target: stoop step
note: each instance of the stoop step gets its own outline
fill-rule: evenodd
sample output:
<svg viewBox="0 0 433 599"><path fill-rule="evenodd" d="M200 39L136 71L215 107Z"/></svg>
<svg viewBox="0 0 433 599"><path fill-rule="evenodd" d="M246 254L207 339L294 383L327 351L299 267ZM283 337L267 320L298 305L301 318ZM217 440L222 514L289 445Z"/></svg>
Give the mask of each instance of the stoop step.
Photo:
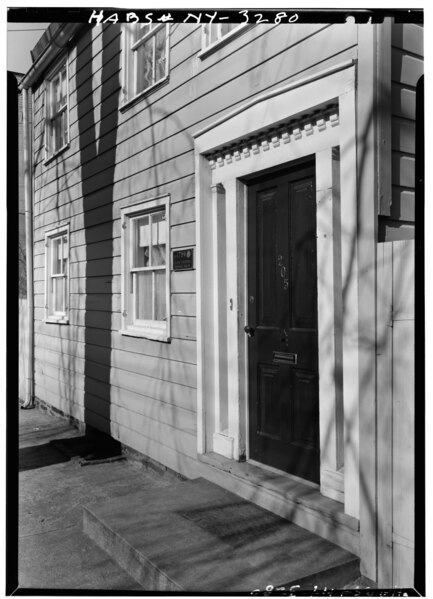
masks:
<svg viewBox="0 0 433 599"><path fill-rule="evenodd" d="M301 590L315 587L340 589L359 575L359 560L356 556L326 540L204 479L200 478L163 489L140 492L84 507L83 524L84 532L103 549L147 591L225 592L251 592L258 589L263 590L268 586L289 588L298 584Z"/></svg>

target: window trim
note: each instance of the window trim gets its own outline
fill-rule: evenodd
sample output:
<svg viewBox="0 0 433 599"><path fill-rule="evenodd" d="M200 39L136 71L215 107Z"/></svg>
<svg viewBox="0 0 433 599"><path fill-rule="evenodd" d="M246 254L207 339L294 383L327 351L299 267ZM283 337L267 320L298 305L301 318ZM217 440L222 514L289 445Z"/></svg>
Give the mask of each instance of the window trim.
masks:
<svg viewBox="0 0 433 599"><path fill-rule="evenodd" d="M201 59L205 58L222 47L229 43L235 38L246 31L248 31L247 22L241 23L235 28L220 38L209 45L205 47L205 27L208 25L220 25L221 23L214 24L214 23L201 25L202 30L201 33L201 44L202 48L197 56Z"/></svg>
<svg viewBox="0 0 433 599"><path fill-rule="evenodd" d="M70 228L69 224L66 224L50 231L46 233L44 242L45 246L45 264L44 307L45 323L64 324L69 324L70 294ZM50 246L50 241L65 234L67 235L67 248L68 254L67 267L65 275L66 281L65 298L65 311L61 313L54 313L50 314L49 301L49 284L53 276L51 272L52 254L52 249Z"/></svg>
<svg viewBox="0 0 433 599"><path fill-rule="evenodd" d="M170 70L170 30L169 23L164 24L162 23L157 24L145 34L137 41L132 40L133 33L131 28L137 24L124 24L122 27L122 51L123 57L121 75L121 94L122 96L119 108L121 110L126 109L157 89L168 81ZM165 75L155 83L138 93L135 92L136 82L136 50L149 39L156 35L157 31L161 30L164 26L166 30L166 56ZM133 90L130 89L131 76L133 79Z"/></svg>
<svg viewBox="0 0 433 599"><path fill-rule="evenodd" d="M70 105L69 74L69 54L64 54L60 60L56 64L48 73L45 77L44 81L45 85L44 99L45 103L45 110L44 139L45 159L44 164L48 163L70 146L70 118L69 111ZM52 119L49 115L49 111L51 106L52 81L62 69L64 65L66 68L66 108L65 108L67 124L66 129L66 141L62 146L54 151L52 152L48 142L49 128Z"/></svg>
<svg viewBox="0 0 433 599"><path fill-rule="evenodd" d="M121 323L120 334L150 339L165 342L170 342L171 324L171 306L170 255L170 194L147 199L120 209L121 215ZM166 234L166 261L165 265L166 281L166 321L159 321L143 320L140 324L132 320L128 313L129 278L132 247L131 222L134 218L157 211L158 208L165 208ZM162 271L163 268L156 268Z"/></svg>

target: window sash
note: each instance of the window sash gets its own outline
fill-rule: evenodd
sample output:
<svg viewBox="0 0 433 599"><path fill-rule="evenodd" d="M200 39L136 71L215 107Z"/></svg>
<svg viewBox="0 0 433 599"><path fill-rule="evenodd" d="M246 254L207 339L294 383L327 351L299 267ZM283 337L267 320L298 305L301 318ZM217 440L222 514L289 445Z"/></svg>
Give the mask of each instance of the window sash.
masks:
<svg viewBox="0 0 433 599"><path fill-rule="evenodd" d="M48 158L59 151L68 144L68 109L69 99L67 62L66 60L58 70L52 75L47 78L46 83L46 156Z"/></svg>
<svg viewBox="0 0 433 599"><path fill-rule="evenodd" d="M124 263L123 278L123 298L122 303L124 332L161 340L169 339L170 317L170 297L169 242L168 200L156 198L154 202L149 202L149 208L143 205L122 210ZM149 251L144 263L141 257L137 261L137 251L141 247ZM151 248L162 248L161 253L155 254Z"/></svg>
<svg viewBox="0 0 433 599"><path fill-rule="evenodd" d="M68 307L69 280L69 231L67 228L50 233L46 235L46 296L45 307L47 320L61 321L66 322Z"/></svg>
<svg viewBox="0 0 433 599"><path fill-rule="evenodd" d="M169 46L169 24L147 24L126 25L124 40L124 91L126 103L143 94L168 77Z"/></svg>
<svg viewBox="0 0 433 599"><path fill-rule="evenodd" d="M232 32L245 25L245 23L237 24L239 23L211 23L207 24L203 24L203 50L217 43L230 35Z"/></svg>

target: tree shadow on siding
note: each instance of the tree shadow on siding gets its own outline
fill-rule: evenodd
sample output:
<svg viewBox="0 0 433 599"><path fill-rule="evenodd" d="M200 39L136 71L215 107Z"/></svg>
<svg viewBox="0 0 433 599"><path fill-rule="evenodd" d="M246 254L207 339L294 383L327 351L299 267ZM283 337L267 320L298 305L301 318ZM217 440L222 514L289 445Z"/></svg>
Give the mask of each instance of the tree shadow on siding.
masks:
<svg viewBox="0 0 433 599"><path fill-rule="evenodd" d="M85 272L80 273L85 285L85 307L83 324L85 328L84 369L84 419L86 426L86 434L96 437L99 444L107 442L111 450L115 440L110 439L111 406L110 389L111 357L111 335L113 300L113 197L120 85L119 81L120 31L118 27L104 26L102 33L102 38L99 133L96 127L95 107L97 95L93 88L98 74L95 68L96 59L93 55L93 42L91 30L78 42L76 69L78 124L83 204L83 224L86 251ZM101 222L109 228L109 234L102 240L99 231ZM103 169L103 177L97 175Z"/></svg>

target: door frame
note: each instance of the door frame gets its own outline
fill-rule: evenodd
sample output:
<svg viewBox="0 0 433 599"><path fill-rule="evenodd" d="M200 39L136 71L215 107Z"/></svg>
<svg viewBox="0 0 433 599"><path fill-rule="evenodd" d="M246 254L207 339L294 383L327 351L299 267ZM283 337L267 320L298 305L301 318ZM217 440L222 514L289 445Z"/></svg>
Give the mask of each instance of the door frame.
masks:
<svg viewBox="0 0 433 599"><path fill-rule="evenodd" d="M247 271L247 190L242 177L287 164L314 154L316 166L319 369L319 393L321 464L321 493L344 502L346 514L359 518L359 385L358 362L358 288L355 81L355 70L352 60L346 62L264 95L195 134L197 249L197 431L198 453L215 452L236 460L248 459L248 346L243 328L247 321L246 275ZM305 121L305 113L312 115Z"/></svg>

